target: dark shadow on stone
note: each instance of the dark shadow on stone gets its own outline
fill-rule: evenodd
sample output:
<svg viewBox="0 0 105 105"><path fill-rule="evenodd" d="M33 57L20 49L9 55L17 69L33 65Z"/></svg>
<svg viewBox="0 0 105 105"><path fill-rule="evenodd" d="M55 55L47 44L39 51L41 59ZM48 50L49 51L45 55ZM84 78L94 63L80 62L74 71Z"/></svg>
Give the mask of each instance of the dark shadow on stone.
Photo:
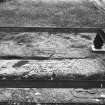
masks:
<svg viewBox="0 0 105 105"><path fill-rule="evenodd" d="M82 35L81 34L81 38L84 38L88 40L91 40L91 37L90 36Z"/></svg>
<svg viewBox="0 0 105 105"><path fill-rule="evenodd" d="M61 74L55 74L55 73L51 75L46 74L44 75L40 75L42 74L38 75L34 74L29 76L28 73L30 72L25 72L27 73L24 73L20 75L7 75L9 74L5 75L0 75L0 80L85 80L83 81L88 80L93 80L97 81L98 80L105 80L105 73L101 74L96 74L89 76L77 74L69 74L65 75Z"/></svg>
<svg viewBox="0 0 105 105"><path fill-rule="evenodd" d="M47 56L22 56L12 55L9 55L5 56L0 56L1 61L2 59L7 60L19 59L20 60L24 59L24 60L28 59L27 60L31 59L32 60L47 60L51 58L50 56L46 57Z"/></svg>
<svg viewBox="0 0 105 105"><path fill-rule="evenodd" d="M99 73L101 74L96 74L86 77L87 80L105 80L105 73Z"/></svg>
<svg viewBox="0 0 105 105"><path fill-rule="evenodd" d="M30 61L20 61L16 63L11 67L21 67L21 66L26 64Z"/></svg>

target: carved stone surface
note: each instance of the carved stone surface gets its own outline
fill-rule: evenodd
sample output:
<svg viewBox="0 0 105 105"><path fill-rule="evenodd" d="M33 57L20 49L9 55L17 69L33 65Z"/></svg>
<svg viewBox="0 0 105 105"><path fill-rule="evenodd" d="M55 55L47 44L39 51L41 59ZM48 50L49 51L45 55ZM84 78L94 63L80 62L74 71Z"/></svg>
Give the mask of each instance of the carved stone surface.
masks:
<svg viewBox="0 0 105 105"><path fill-rule="evenodd" d="M89 76L93 76L92 80L97 79L95 80L102 78L102 75L104 78L103 72L104 74L104 66L99 59L75 59L71 60L43 60L45 61L29 60L0 60L0 75L3 76L15 76L20 77L24 76L24 78L33 77L33 79L43 78L43 79L48 77L49 80L55 72L56 75L56 78L54 79L78 79L84 79L88 78L89 80ZM97 75L99 74L101 77L94 78L94 75L98 74ZM78 78L77 77L78 75Z"/></svg>

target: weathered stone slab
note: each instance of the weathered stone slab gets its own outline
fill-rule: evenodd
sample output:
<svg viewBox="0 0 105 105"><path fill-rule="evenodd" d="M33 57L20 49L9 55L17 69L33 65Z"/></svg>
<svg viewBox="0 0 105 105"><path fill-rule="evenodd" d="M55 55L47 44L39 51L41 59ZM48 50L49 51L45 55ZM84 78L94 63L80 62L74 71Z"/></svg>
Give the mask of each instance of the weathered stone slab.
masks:
<svg viewBox="0 0 105 105"><path fill-rule="evenodd" d="M9 35L11 34L7 33L9 34L7 38L7 35L4 35L3 39L0 44L0 56L34 56L41 56L48 57L52 56L52 58L84 58L93 56L91 52L90 53L89 48L92 43L92 38L94 35L91 36L91 37L87 34L82 34L77 36L72 34L60 34L62 33L56 34L51 34L51 35L47 33L22 33L16 34L16 33ZM89 37L91 39L86 39Z"/></svg>
<svg viewBox="0 0 105 105"><path fill-rule="evenodd" d="M75 59L69 60L65 59L67 60L42 60L44 61L38 60L27 60L29 61L21 60L0 60L0 75L3 76L17 76L13 78L20 77L18 78L24 77L26 79L30 77L34 79L41 79L39 78L46 79L75 79L85 79L90 77L88 76L92 76L97 75L105 76L103 75L102 75L105 71L104 70L104 66L99 59ZM100 77L99 76L95 79L100 79ZM52 76L55 74L55 77ZM93 79L94 80L94 78Z"/></svg>
<svg viewBox="0 0 105 105"><path fill-rule="evenodd" d="M8 88L6 89L0 89L1 93L0 91L0 99L1 103L3 101L13 102L11 103L27 102L42 103L86 103L84 104L89 103L105 103L105 101L101 98L104 98L105 94L105 89L89 89L91 90L87 89L88 90L80 89L59 89L61 88L57 89L48 89L44 88L46 89L27 88L21 89L23 88L15 89L16 88L12 89Z"/></svg>

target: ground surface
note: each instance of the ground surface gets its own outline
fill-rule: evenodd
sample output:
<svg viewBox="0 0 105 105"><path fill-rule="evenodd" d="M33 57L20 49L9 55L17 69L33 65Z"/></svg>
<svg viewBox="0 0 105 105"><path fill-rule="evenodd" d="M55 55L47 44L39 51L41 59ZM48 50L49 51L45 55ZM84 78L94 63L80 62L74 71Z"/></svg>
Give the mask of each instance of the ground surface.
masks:
<svg viewBox="0 0 105 105"><path fill-rule="evenodd" d="M45 57L50 58L45 60L17 60L19 59L11 60L0 60L0 78L7 79L7 77L14 76L18 79L23 76L27 79L30 75L34 79L39 79L36 77L42 77L48 79L50 79L54 71L57 78L62 79L85 80L101 80L105 79L104 72L105 74L105 62L104 53L98 54L91 52L91 45L96 34L88 33L80 33L64 34L58 33L60 34L38 33L0 33L0 56L20 56ZM47 4L40 2L23 2L19 1L13 2L16 0L9 2L0 5L0 26L60 26L64 27L71 26L69 27L76 26L74 27L87 26L105 26L105 18L103 18L105 14L101 14L99 10L96 9L91 3L87 2L83 2L83 4L63 3L53 4ZM60 103L75 102L92 103L97 103L105 101L97 98L105 97L105 89L87 89L89 90L83 89L15 89L0 89L0 101L7 101L16 103L20 102L24 102L49 103ZM1 77L4 76L4 78Z"/></svg>

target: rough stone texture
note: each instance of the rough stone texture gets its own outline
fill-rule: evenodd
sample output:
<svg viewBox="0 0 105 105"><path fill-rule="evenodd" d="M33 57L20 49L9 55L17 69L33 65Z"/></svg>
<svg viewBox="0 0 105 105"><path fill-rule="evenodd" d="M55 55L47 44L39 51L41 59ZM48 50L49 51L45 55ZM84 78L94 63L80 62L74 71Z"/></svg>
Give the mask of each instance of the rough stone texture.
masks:
<svg viewBox="0 0 105 105"><path fill-rule="evenodd" d="M84 76L81 78L88 77L93 75L100 74L102 77L102 75L104 72L104 67L100 60L98 59L74 59L72 60L46 60L42 61L32 60L26 60L28 61L22 60L0 60L0 75L9 76L23 76L27 78L31 76L33 76L33 79L43 78L43 80L46 76L47 77L51 78L53 74L56 74L56 78L61 79L72 79L76 80L74 79L79 79L79 77ZM75 78L76 75L78 75L78 78ZM97 79L99 78L98 76ZM93 79L94 81L94 78Z"/></svg>
<svg viewBox="0 0 105 105"><path fill-rule="evenodd" d="M22 56L45 56L47 57L52 56L52 58L64 58L62 57L71 58L81 58L90 57L94 55L89 51L90 44L92 43L92 40L89 40L85 38L82 38L83 35L78 35L78 36L71 34L51 34L51 35L47 33L20 33L18 34L11 34L7 36L8 35L3 35L6 37L2 37L2 40L0 44L0 55L3 56L9 55ZM94 37L94 34L91 36ZM88 35L86 36L88 37L90 36ZM84 35L85 36L87 35Z"/></svg>
<svg viewBox="0 0 105 105"><path fill-rule="evenodd" d="M27 79L40 79L38 78L45 79L51 79L54 72L57 76L53 79L59 79L80 80L88 80L86 79L96 80L105 79L104 72L105 74L105 60L104 53L93 53L90 48L91 45L94 38L95 34L84 34L84 33L76 35L70 34L53 34L49 35L48 33L19 33L14 35L2 37L3 38L0 45L0 56L29 56L50 57L50 59L46 60L25 60L21 59L21 60L16 59L12 60L8 59L9 60L0 60L0 78L3 79L24 79L22 78ZM100 99L105 97L105 89L87 89L89 90L83 89L31 89L25 88L27 89L0 89L0 100L3 101L14 102L12 103L25 102L46 103L73 103L71 102L78 103L104 103L104 99ZM26 38L25 40L23 39Z"/></svg>
<svg viewBox="0 0 105 105"><path fill-rule="evenodd" d="M77 35L73 34L65 34L61 33L57 34L50 34L46 32L47 33L7 33L0 33L3 35L2 40L0 46L0 56L22 56L41 57L48 57L51 59L47 60L25 60L27 61L21 60L1 60L0 63L0 75L11 76L21 76L25 75L26 79L27 78L32 75L34 79L39 78L46 78L48 79L52 77L53 73L55 73L57 79L79 79L80 75L80 79L87 78L89 79L90 76L95 76L92 80L97 79L104 78L104 71L105 67L103 58L104 54L96 54L91 51L90 47L95 36L95 34L83 33ZM102 75L102 78L98 76L97 78L95 75Z"/></svg>
<svg viewBox="0 0 105 105"><path fill-rule="evenodd" d="M6 88L8 89L0 89L1 93L0 91L0 101L6 101L14 103L23 102L27 102L44 103L73 103L71 102L76 103L103 103L104 101L104 100L100 98L104 98L105 97L104 93L105 95L105 89L86 89L88 90L80 89L48 89L44 88L46 89L27 88L21 89L23 88L16 89L12 89Z"/></svg>
<svg viewBox="0 0 105 105"><path fill-rule="evenodd" d="M102 73L100 76L101 78L103 73L104 76L104 74L105 54L98 54L92 53L90 49L89 50L91 43L92 45L93 36L95 35L89 34L85 34L83 33L82 35L78 34L80 37L75 36L71 34L67 35L68 34L61 34L57 36L53 35L48 35L47 33L42 35L42 32L40 35L35 33L28 33L30 37L30 38L24 33L17 34L13 35L9 34L5 35L0 33L0 44L1 42L0 51L0 55L3 56L9 55L28 56L42 56L47 57L51 56L53 58L69 58L73 60L67 60L59 61L55 60L55 63L52 61L32 61L26 62L28 61L12 60L8 60L0 61L0 70L1 74L8 75L6 74L11 75L11 74L15 75L32 74L32 71L22 68L27 65L31 65L35 68L34 73L35 75L35 70L42 70L41 67L45 68L45 70L48 70L47 67L52 71L52 69L48 66L56 64L53 69L60 68L60 70L64 70L65 74L68 70L68 68L74 68L69 70L70 74L72 74L74 69L76 74L81 73L87 75L87 76L92 75L98 73L98 74ZM52 25L50 21L56 20L56 18L52 19L52 14L51 16L47 15L45 19L43 21L43 15L45 16L47 14L46 11L47 9L48 14L54 12L56 15L56 9L58 10L57 15L61 17L58 21L57 23L62 24L62 16L69 19L69 26L100 26L104 26L104 14L100 15L97 11L93 10L94 6L91 10L91 6L82 6L78 6L79 8L78 9L74 7L68 6L67 8L67 12L66 11L67 17L62 14L62 11L65 11L65 7L61 9L60 13L58 9L53 7L49 8L45 5L47 8L44 7L44 9L34 5L34 3L24 4L23 3L24 0L12 0L16 2L12 2L8 3L0 6L0 26L50 26ZM82 89L75 89L77 90L71 89L0 89L0 100L3 101L8 100L11 104L11 101L15 103L20 101L24 102L26 101L30 102L33 101L37 103L50 103L48 102L55 103L53 102L59 103L72 102L97 103L102 103L100 102L105 100L103 99L98 99L98 97L101 98L105 98L105 89L98 89L100 92L97 91L97 89L92 89L88 90ZM38 9L40 13L40 8L41 10L42 14L40 18L36 15ZM68 13L73 13L74 10L74 14L70 14L69 18ZM95 75L98 79L100 75ZM59 66L64 65L63 69ZM72 65L73 63L73 66L68 67L68 65ZM29 42L31 38L32 42ZM83 12L79 11L83 10ZM76 79L79 79L79 75L78 78ZM50 64L47 63L50 62ZM35 63L34 65L32 64ZM47 66L44 65L46 64Z"/></svg>

